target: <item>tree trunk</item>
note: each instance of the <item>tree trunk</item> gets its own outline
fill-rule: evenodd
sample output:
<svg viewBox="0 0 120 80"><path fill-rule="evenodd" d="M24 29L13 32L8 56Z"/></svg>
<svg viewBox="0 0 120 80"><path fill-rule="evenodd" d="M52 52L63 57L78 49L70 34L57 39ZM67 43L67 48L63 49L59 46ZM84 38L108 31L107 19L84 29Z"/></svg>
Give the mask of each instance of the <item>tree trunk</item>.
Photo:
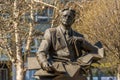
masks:
<svg viewBox="0 0 120 80"><path fill-rule="evenodd" d="M16 60L17 58L16 63L16 80L23 80L23 75L24 77L23 70L23 63L21 50L20 39L20 37L18 31L17 23L15 21L14 23L15 34L16 48Z"/></svg>
<svg viewBox="0 0 120 80"><path fill-rule="evenodd" d="M117 80L120 80L120 73L117 73Z"/></svg>
<svg viewBox="0 0 120 80"><path fill-rule="evenodd" d="M29 31L29 35L28 36L26 45L24 55L24 60L23 60L25 65L26 63L27 65L27 58L30 54L31 46L30 48L31 45L33 33L34 28L33 27L33 19L34 21L33 12L33 6L34 8L33 4L34 4L32 0L31 1L30 10L31 8L30 15L31 21L29 25L30 26ZM24 80L25 80L26 71L25 68L26 67L28 66L24 66L24 71L25 69L24 74Z"/></svg>
<svg viewBox="0 0 120 80"><path fill-rule="evenodd" d="M15 32L15 36L16 50L16 80L24 80L23 77L24 77L23 70L23 68L24 70L23 65L22 53L21 48L20 37L19 33L18 29L19 30L18 28L18 24L16 20L17 20L19 14L19 10L17 10L17 0L15 0L14 3L13 11L14 19L13 23Z"/></svg>
<svg viewBox="0 0 120 80"><path fill-rule="evenodd" d="M34 16L33 11L33 4L34 4L32 0L31 1L30 10L31 8L30 15L31 21L29 25L30 25L29 33L26 46L25 52L26 53L25 56L26 58L28 53L29 55L30 53L30 45L32 41L33 31L34 27L33 29L33 21L34 19L33 14Z"/></svg>
<svg viewBox="0 0 120 80"><path fill-rule="evenodd" d="M120 64L118 64L117 75L117 80L120 80Z"/></svg>

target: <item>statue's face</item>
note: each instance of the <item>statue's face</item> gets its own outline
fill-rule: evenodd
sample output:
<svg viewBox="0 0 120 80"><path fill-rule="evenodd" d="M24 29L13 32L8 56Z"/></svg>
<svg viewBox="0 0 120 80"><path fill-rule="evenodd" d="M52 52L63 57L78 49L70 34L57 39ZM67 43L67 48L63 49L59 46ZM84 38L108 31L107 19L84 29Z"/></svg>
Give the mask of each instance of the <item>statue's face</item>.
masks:
<svg viewBox="0 0 120 80"><path fill-rule="evenodd" d="M64 12L63 10L61 17L61 21L64 26L65 24L67 28L68 26L71 27L71 26L74 22L75 18L75 14L74 16L73 13L69 10L65 10Z"/></svg>

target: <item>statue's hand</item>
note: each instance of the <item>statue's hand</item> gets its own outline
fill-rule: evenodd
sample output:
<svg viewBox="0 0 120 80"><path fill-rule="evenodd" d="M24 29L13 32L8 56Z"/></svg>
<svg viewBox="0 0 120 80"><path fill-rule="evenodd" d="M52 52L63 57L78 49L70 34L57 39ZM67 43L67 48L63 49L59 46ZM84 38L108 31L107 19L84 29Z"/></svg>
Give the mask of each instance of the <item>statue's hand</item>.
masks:
<svg viewBox="0 0 120 80"><path fill-rule="evenodd" d="M48 62L42 62L41 64L41 68L44 70L48 71L52 71L53 66Z"/></svg>
<svg viewBox="0 0 120 80"><path fill-rule="evenodd" d="M77 59L78 64L81 65L85 65L83 66L87 65L86 66L91 64L91 61L87 62L87 63L82 61L84 60L83 57L81 57Z"/></svg>

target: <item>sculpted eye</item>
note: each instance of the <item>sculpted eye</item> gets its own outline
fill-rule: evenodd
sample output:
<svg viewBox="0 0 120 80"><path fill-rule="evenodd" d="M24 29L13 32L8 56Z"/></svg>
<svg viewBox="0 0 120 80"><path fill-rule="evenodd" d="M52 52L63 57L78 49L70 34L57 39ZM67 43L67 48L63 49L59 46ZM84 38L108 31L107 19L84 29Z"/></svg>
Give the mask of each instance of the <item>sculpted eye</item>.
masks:
<svg viewBox="0 0 120 80"><path fill-rule="evenodd" d="M67 15L63 15L63 17L67 17Z"/></svg>
<svg viewBox="0 0 120 80"><path fill-rule="evenodd" d="M68 16L69 18L73 18L73 16Z"/></svg>

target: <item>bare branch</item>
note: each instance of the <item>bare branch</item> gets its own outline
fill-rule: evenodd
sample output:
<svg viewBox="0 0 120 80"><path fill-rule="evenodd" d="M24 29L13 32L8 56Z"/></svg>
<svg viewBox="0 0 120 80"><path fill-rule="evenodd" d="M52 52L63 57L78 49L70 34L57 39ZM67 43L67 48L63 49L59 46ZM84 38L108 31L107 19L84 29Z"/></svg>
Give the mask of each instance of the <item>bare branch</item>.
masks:
<svg viewBox="0 0 120 80"><path fill-rule="evenodd" d="M38 2L47 6L52 7L58 10L58 8L56 6L48 4L42 1L38 0L33 0L36 2Z"/></svg>

